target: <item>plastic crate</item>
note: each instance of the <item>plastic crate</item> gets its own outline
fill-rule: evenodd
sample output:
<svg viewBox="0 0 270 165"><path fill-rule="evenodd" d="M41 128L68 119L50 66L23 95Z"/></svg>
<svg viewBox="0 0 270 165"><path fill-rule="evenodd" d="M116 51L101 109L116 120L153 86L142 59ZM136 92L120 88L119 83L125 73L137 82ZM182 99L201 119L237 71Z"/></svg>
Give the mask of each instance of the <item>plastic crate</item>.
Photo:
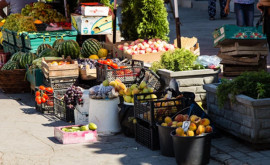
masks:
<svg viewBox="0 0 270 165"><path fill-rule="evenodd" d="M46 102L45 103L37 104L35 101L35 106L37 111L42 113L46 112L51 113L53 113L54 108L53 104L54 100L54 93L50 93L46 92L46 93L48 96L48 98ZM37 91L40 91L39 88L36 87L35 89L35 93Z"/></svg>
<svg viewBox="0 0 270 165"><path fill-rule="evenodd" d="M135 117L144 121L148 123L152 126L159 122L163 121L163 119L167 116L172 116L185 107L185 99L184 97L177 99L173 99L159 100L165 96L165 92L153 92L155 93L150 93L138 94L134 96L134 111ZM157 98L158 99L145 99L146 95L156 94ZM138 99L138 97L141 97L142 95L144 99Z"/></svg>
<svg viewBox="0 0 270 165"><path fill-rule="evenodd" d="M44 83L46 86L50 86L51 87L55 90L60 90L69 88L71 86L77 81L78 77L65 77L61 78L44 78Z"/></svg>
<svg viewBox="0 0 270 165"><path fill-rule="evenodd" d="M43 44L47 44L51 45L53 44L55 40L59 39L70 40L74 40L76 41L77 34L78 34L76 30L62 30L60 31L55 31L37 32L26 32L20 33L20 35L22 38L23 47L30 49L31 49L31 52L35 53L39 45Z"/></svg>
<svg viewBox="0 0 270 165"><path fill-rule="evenodd" d="M107 65L102 64L98 63L96 64L97 74L97 81L100 82L105 81L103 80L113 81L117 79L121 80L121 82L125 84L132 83L133 83L143 67L144 67L144 65L142 61L134 60L129 60L122 64L128 67L120 69L115 69L113 68L109 69Z"/></svg>
<svg viewBox="0 0 270 165"><path fill-rule="evenodd" d="M156 150L160 149L159 138L158 131L158 127L154 126L152 126L148 123L137 119L137 123L135 125L135 141L152 150Z"/></svg>
<svg viewBox="0 0 270 165"><path fill-rule="evenodd" d="M68 108L65 103L63 99L62 99L64 95L66 92L66 90L57 90L59 91L54 91L54 115L58 118L64 121L69 122L74 122L74 110Z"/></svg>
<svg viewBox="0 0 270 165"><path fill-rule="evenodd" d="M32 69L31 67L27 67L27 73L26 71L27 79L30 82L31 86L32 89L37 86L39 86L43 84L43 81L44 77L43 73L41 69L37 68Z"/></svg>
<svg viewBox="0 0 270 165"><path fill-rule="evenodd" d="M8 42L8 34L5 30L2 29L1 33L2 31L2 36L4 41Z"/></svg>

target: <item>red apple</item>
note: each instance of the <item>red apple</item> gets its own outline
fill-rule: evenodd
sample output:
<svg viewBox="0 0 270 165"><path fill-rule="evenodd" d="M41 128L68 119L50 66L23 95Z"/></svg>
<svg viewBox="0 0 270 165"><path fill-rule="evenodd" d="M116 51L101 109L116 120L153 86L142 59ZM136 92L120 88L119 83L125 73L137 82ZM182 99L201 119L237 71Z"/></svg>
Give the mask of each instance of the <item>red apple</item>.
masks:
<svg viewBox="0 0 270 165"><path fill-rule="evenodd" d="M130 45L126 42L125 41L124 46L128 46Z"/></svg>
<svg viewBox="0 0 270 165"><path fill-rule="evenodd" d="M152 49L150 48L146 48L146 53L152 53Z"/></svg>
<svg viewBox="0 0 270 165"><path fill-rule="evenodd" d="M139 50L139 54L145 54L145 50Z"/></svg>
<svg viewBox="0 0 270 165"><path fill-rule="evenodd" d="M157 50L155 49L151 52L153 53L157 53Z"/></svg>
<svg viewBox="0 0 270 165"><path fill-rule="evenodd" d="M145 46L141 46L140 49L141 50L145 50L146 49Z"/></svg>

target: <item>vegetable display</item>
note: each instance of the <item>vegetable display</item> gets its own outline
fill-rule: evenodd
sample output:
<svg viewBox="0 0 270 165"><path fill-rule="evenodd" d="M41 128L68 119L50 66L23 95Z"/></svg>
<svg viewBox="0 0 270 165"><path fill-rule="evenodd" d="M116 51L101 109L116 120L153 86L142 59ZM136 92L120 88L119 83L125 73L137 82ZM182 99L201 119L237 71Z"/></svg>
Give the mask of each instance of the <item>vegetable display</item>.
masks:
<svg viewBox="0 0 270 165"><path fill-rule="evenodd" d="M42 44L38 46L36 53L39 55L43 50L47 48L52 49L52 46L48 44Z"/></svg>
<svg viewBox="0 0 270 165"><path fill-rule="evenodd" d="M81 105L83 104L83 98L82 100L83 93L80 87L73 86L69 88L68 88L65 95L64 96L64 100L66 104L66 105L69 109L73 109L74 110L76 105L78 104Z"/></svg>
<svg viewBox="0 0 270 165"><path fill-rule="evenodd" d="M46 48L41 52L40 52L38 56L39 58L44 57L58 57L59 56L57 50L52 48Z"/></svg>
<svg viewBox="0 0 270 165"><path fill-rule="evenodd" d="M175 51L170 51L166 52L161 56L161 60L158 62L154 62L151 67L150 69L156 72L159 69L167 69L173 71L181 71L192 70L205 69L205 67L199 64L195 64L195 62L197 58L198 57L188 50L181 48L183 49L175 49Z"/></svg>
<svg viewBox="0 0 270 165"><path fill-rule="evenodd" d="M96 39L90 38L88 39L83 42L81 51L82 55L84 58L88 58L91 55L97 55L99 50L100 48L101 50L101 44Z"/></svg>
<svg viewBox="0 0 270 165"><path fill-rule="evenodd" d="M79 45L76 41L72 40L65 40L65 41L58 45L57 50L57 51L60 56L64 55L66 59L67 56L71 56L72 59L77 59L80 55L80 49Z"/></svg>

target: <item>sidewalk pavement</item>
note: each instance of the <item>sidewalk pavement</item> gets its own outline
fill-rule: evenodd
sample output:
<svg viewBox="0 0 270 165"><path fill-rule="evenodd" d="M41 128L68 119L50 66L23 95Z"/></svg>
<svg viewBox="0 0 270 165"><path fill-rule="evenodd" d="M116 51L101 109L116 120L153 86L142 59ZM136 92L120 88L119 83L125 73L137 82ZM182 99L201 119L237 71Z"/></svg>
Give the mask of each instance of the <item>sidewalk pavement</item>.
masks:
<svg viewBox="0 0 270 165"><path fill-rule="evenodd" d="M41 165L45 164L56 165L62 164L67 165L80 164L102 165L106 164L113 165L127 164L136 165L172 165L176 164L175 158L171 158L160 155L160 151L152 151L136 142L133 138L128 138L121 134L113 136L103 137L99 137L99 141L94 143L63 145L58 143L54 138L54 127L73 124L60 121L52 115L39 113L35 111L34 104L34 98L30 93L24 94L6 94L0 93L0 131L0 165ZM270 150L255 150L248 144L243 143L242 141L221 132L221 136L212 140L211 155L210 165L219 165L223 164L230 165L268 165L270 161ZM196 36L199 40L202 55L216 55L219 49L213 48L213 42L211 34L214 30L224 24L235 24L234 15L229 15L228 19L222 20L209 21L207 11L195 9L188 9L180 8L179 11L182 24L181 29L182 36L191 37ZM175 30L174 19L170 15L170 28L171 30L170 37L175 39Z"/></svg>

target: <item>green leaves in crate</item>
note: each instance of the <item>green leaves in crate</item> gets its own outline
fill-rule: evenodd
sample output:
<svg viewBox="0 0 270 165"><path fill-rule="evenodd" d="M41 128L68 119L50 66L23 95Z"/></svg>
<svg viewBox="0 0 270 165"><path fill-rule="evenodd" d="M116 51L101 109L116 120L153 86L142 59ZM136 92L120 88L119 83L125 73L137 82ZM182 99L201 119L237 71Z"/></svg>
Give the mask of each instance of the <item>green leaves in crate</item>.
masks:
<svg viewBox="0 0 270 165"><path fill-rule="evenodd" d="M266 98L270 98L270 75L268 72L262 71L258 71L260 72L245 72L243 73L239 76L232 80L222 79L220 84L217 89L217 94L219 107L220 106L221 108L228 99L228 95L231 94L232 96L231 98L234 103L235 99L235 96L241 94L248 96L255 99Z"/></svg>

